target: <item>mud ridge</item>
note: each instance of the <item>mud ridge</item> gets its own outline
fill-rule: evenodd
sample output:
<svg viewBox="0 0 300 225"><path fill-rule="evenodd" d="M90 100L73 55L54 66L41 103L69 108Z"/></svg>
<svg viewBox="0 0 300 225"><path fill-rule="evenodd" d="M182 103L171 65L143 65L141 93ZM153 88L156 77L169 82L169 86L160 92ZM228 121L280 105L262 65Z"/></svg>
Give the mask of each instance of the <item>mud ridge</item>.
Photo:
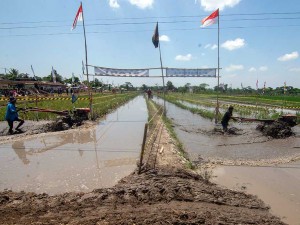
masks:
<svg viewBox="0 0 300 225"><path fill-rule="evenodd" d="M68 193L60 195L50 196L46 194L40 194L6 191L0 193L0 224L134 224L166 224L170 223L183 224L229 224L233 223L248 224L284 224L277 218L268 213L268 207L260 200L253 196L244 193L223 189L203 179L201 176L181 170L174 170L166 168L157 170L148 171L139 175L136 172L120 181L115 187L106 189L99 189L89 193Z"/></svg>

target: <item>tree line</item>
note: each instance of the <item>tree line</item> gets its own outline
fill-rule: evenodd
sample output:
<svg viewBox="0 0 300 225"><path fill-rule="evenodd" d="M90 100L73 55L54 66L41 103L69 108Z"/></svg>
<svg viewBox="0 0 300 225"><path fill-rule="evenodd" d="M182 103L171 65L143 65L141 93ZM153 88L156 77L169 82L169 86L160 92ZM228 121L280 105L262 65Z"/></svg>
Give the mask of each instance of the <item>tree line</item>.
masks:
<svg viewBox="0 0 300 225"><path fill-rule="evenodd" d="M167 81L165 88L168 91L186 93L203 93L212 94L217 92L230 95L231 94L239 94L243 95L247 94L253 95L257 94L262 95L300 95L300 89L292 86L282 86L274 88L270 87L261 88L255 89L250 86L243 87L239 88L233 88L227 84L223 84L218 87L219 86L216 86L210 87L210 85L205 83L202 83L198 85L192 85L191 83L187 83L183 86L175 87L171 81ZM149 87L144 84L140 87L144 90L146 90L149 88L155 90L161 90L164 88L162 87L157 85L153 86L149 86Z"/></svg>

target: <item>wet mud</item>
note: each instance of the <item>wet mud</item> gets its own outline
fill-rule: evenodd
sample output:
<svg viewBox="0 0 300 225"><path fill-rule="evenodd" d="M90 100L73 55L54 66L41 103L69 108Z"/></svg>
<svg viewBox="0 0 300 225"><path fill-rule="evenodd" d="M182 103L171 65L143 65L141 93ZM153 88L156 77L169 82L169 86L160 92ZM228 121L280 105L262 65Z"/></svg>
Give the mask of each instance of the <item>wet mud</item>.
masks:
<svg viewBox="0 0 300 225"><path fill-rule="evenodd" d="M295 135L292 130L292 125L291 127L288 123L280 121L276 121L270 124L262 124L257 126L257 127L255 128L263 133L263 135L278 139L281 138L281 139L284 138L291 137L289 136Z"/></svg>
<svg viewBox="0 0 300 225"><path fill-rule="evenodd" d="M244 193L219 188L215 185L204 180L201 176L183 171L174 171L162 169L149 171L139 175L135 173L123 179L113 188L95 190L89 193L67 193L62 195L50 196L46 194L39 194L7 191L0 193L0 220L1 224L93 224L275 224L283 224L278 218L269 214L267 206L255 197Z"/></svg>

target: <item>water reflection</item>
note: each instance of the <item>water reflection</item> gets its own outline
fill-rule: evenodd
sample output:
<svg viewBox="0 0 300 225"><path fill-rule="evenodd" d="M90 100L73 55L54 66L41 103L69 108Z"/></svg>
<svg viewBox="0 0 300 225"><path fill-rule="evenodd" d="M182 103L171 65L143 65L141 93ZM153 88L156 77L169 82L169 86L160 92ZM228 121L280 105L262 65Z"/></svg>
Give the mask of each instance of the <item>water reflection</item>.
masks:
<svg viewBox="0 0 300 225"><path fill-rule="evenodd" d="M14 151L19 158L24 164L29 164L30 162L28 158L27 160L27 154L25 150L25 146L23 141L17 141L12 144L12 147Z"/></svg>

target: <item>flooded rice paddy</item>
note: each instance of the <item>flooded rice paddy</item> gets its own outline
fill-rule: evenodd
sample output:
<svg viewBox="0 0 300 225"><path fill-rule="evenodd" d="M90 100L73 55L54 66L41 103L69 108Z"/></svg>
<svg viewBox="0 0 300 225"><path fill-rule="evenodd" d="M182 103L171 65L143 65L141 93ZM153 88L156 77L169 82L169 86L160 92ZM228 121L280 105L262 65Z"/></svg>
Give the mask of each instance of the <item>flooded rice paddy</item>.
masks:
<svg viewBox="0 0 300 225"><path fill-rule="evenodd" d="M281 218L285 222L292 225L299 225L300 223L300 150L300 129L299 125L293 128L296 135L285 139L272 139L262 136L261 132L254 130L257 124L253 123L231 124L239 129L238 135L224 135L220 133L213 132L215 127L214 122L203 118L188 111L181 109L173 104L166 102L167 116L173 120L175 132L189 154L191 160L197 162L211 162L215 163L216 167L212 167L210 176L212 181L223 187L245 192L256 195L270 206L273 213ZM162 104L162 99L155 99L156 102ZM222 166L217 164L231 165L233 166ZM251 165L249 166L240 166L242 165Z"/></svg>
<svg viewBox="0 0 300 225"><path fill-rule="evenodd" d="M73 191L88 192L94 189L112 186L135 169L141 146L144 126L148 116L146 104L142 97L138 97L116 110L110 114L95 127L88 129L71 130L64 132L40 135L35 138L20 140L0 145L0 190L9 189L16 191L20 191L55 194ZM270 205L272 212L290 224L299 224L300 198L299 184L300 166L299 162L300 156L300 131L299 126L293 128L296 135L286 139L272 139L262 136L260 132L255 130L256 124L252 123L233 124L238 130L238 135L224 135L215 131L215 126L214 122L182 109L170 103L166 103L168 117L173 121L175 132L189 154L191 161L200 162L212 162L216 165L220 164L233 166L217 166L212 173L212 181L222 186L256 195ZM162 100L155 98L156 102L162 104Z"/></svg>
<svg viewBox="0 0 300 225"><path fill-rule="evenodd" d="M19 191L23 190L29 192L55 194L73 191L91 191L96 188L110 187L117 183L120 179L129 174L136 168L136 163L139 156L140 148L142 142L144 125L147 120L147 109L145 101L142 97L138 97L110 114L95 127L88 129L69 130L68 132L48 134L29 139L17 141L0 145L0 189L10 189L15 191Z"/></svg>
<svg viewBox="0 0 300 225"><path fill-rule="evenodd" d="M272 163L284 163L300 157L300 127L298 126L294 127L293 130L296 135L285 139L272 139L264 136L254 128L256 128L257 123L229 123L238 129L238 135L223 135L222 133L214 132L215 128L221 129L221 125L215 126L214 121L209 120L178 107L173 104L166 102L167 116L172 119L175 126L174 128L181 142L182 142L192 161L197 161L199 158L212 161L222 162L222 164L237 165L243 164L256 165L260 165ZM155 99L158 103L162 104L162 99Z"/></svg>

